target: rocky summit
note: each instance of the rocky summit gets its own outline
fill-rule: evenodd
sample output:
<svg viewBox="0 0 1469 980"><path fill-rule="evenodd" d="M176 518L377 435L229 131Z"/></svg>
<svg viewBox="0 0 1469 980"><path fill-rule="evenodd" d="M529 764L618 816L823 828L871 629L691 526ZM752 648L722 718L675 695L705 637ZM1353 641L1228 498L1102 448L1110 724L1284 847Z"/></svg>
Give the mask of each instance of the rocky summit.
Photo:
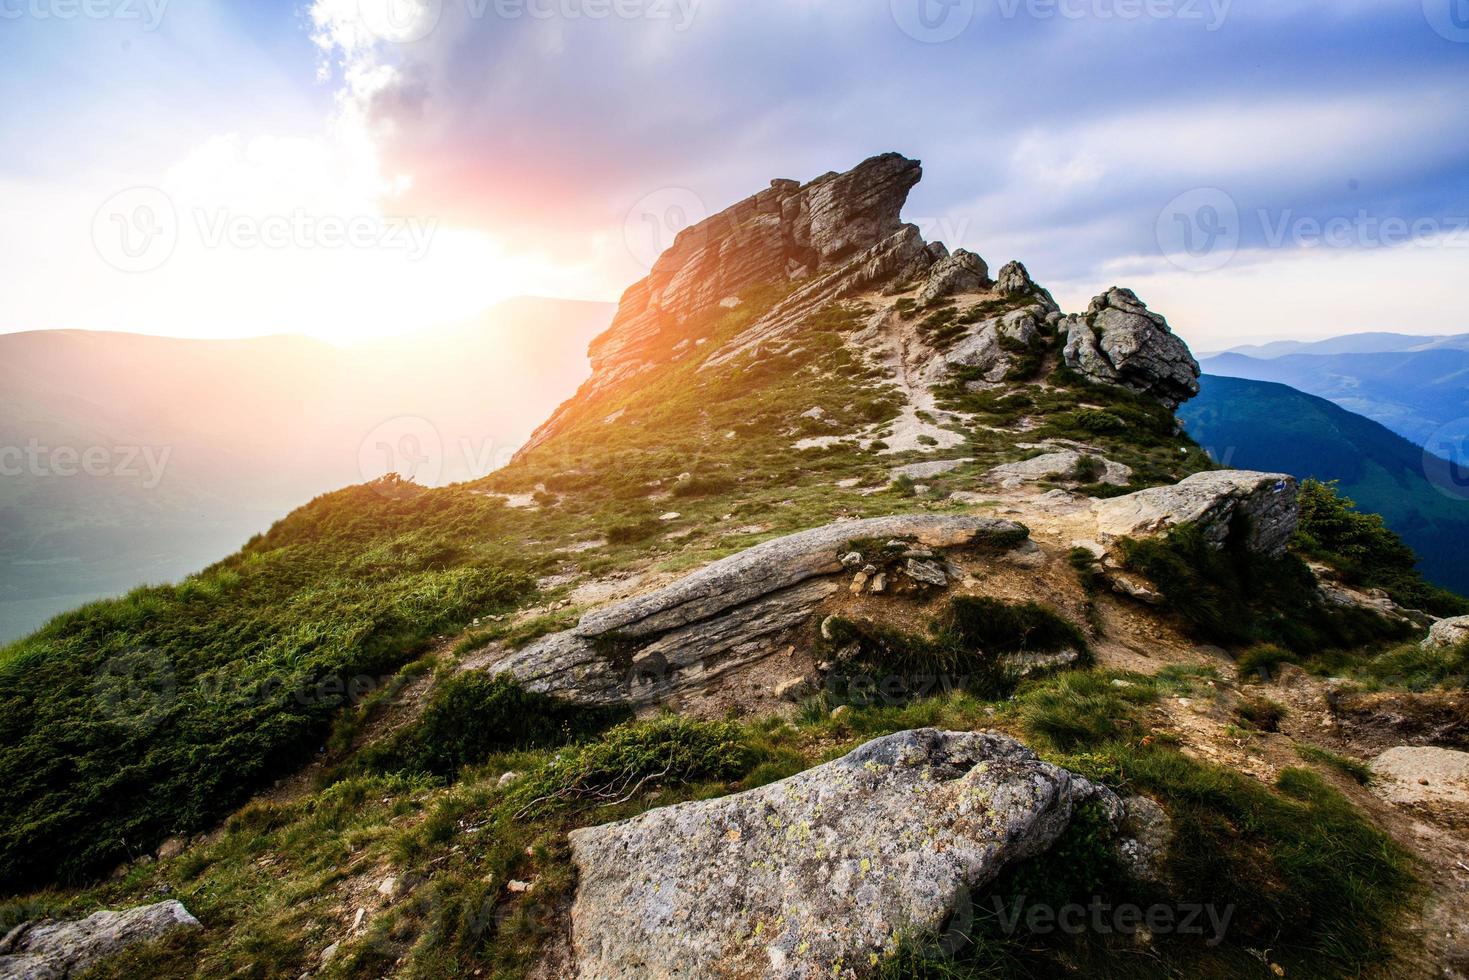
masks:
<svg viewBox="0 0 1469 980"><path fill-rule="evenodd" d="M0 880L9 890L0 976L164 976L895 979L919 976L1469 976L1469 838L1464 796L1469 603L1425 585L1400 541L1324 484L1220 466L1184 431L1174 412L1199 390L1199 366L1166 317L1125 286L1101 283L1086 310L1067 313L1020 259L926 239L901 213L923 168L895 153L805 182L782 180L682 232L591 346L592 376L507 466L480 480L432 490L391 478L321 496L188 582L84 607L18 646L0 670Z"/></svg>

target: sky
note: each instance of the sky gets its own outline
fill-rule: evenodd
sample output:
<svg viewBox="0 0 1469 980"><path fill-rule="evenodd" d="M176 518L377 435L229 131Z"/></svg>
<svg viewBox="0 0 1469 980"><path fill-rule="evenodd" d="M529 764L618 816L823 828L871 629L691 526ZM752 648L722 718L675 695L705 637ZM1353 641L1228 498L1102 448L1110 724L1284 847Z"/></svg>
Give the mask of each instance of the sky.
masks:
<svg viewBox="0 0 1469 980"><path fill-rule="evenodd" d="M1131 286L1200 352L1278 337L1308 339L1366 330L1469 332L1469 0L109 0L0 0L0 196L0 332L71 327L208 338L298 332L341 343L424 330L522 294L614 301L682 227L784 177L808 179L892 149L925 162L906 214L928 237L981 253L993 268L1016 257L1071 310L1112 284Z"/></svg>

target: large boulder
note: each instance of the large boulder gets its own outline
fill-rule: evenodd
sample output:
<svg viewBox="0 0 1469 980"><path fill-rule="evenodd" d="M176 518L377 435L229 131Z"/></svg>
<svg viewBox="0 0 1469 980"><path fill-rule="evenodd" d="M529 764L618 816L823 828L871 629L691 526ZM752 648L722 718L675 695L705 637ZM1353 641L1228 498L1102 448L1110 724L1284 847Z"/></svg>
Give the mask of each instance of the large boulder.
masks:
<svg viewBox="0 0 1469 980"><path fill-rule="evenodd" d="M1296 479L1288 475L1234 470L1195 473L1175 485L1150 488L1130 494L1092 503L1100 540L1158 535L1186 522L1197 526L1209 543L1222 548L1234 535L1242 535L1242 545L1249 551L1269 555L1283 554L1299 520Z"/></svg>
<svg viewBox="0 0 1469 980"><path fill-rule="evenodd" d="M1469 615L1438 620L1432 626L1422 645L1426 649L1445 649L1454 647L1469 639Z"/></svg>
<svg viewBox="0 0 1469 980"><path fill-rule="evenodd" d="M869 976L903 936L933 935L966 903L970 892L992 880L1006 865L1046 850L1066 828L1078 803L1097 800L1114 820L1122 819L1122 805L1110 791L1040 759L1004 735L923 729L881 737L832 762L771 785L733 796L658 809L628 821L574 831L569 835L580 882L572 911L573 950L581 976L603 979L733 977L804 978Z"/></svg>
<svg viewBox="0 0 1469 980"><path fill-rule="evenodd" d="M59 980L80 975L104 959L132 946L162 938L176 931L200 928L200 923L175 899L119 911L100 911L80 920L27 922L11 930L0 942L0 978L7 980Z"/></svg>
<svg viewBox="0 0 1469 980"><path fill-rule="evenodd" d="M957 293L979 292L988 288L991 284L986 263L980 256L963 249L958 249L950 255L934 263L929 271L927 280L917 295L916 301L919 306L925 306Z"/></svg>
<svg viewBox="0 0 1469 980"><path fill-rule="evenodd" d="M962 515L910 514L835 523L774 539L718 561L662 589L587 613L573 629L541 638L491 667L496 673L509 673L527 688L587 703L653 705L687 692L707 688L725 673L785 649L781 639L792 629L806 622L817 604L841 588L842 556L851 551L851 542L863 539L909 539L933 549L989 544L1013 546L1028 537L1025 528L1015 522Z"/></svg>
<svg viewBox="0 0 1469 980"><path fill-rule="evenodd" d="M1149 311L1144 303L1129 289L1115 287L1093 299L1086 314L1067 317L1063 322L1068 337L1063 356L1067 366L1094 381L1122 386L1155 398L1171 409L1198 394L1200 369L1185 343L1172 332L1163 316Z"/></svg>

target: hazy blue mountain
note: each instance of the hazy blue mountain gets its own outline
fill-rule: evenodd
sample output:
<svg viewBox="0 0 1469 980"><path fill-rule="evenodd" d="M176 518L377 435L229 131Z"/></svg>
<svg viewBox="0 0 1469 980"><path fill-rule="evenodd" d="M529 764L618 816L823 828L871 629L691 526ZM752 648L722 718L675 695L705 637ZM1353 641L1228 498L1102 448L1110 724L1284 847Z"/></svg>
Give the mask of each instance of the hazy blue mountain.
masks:
<svg viewBox="0 0 1469 980"><path fill-rule="evenodd" d="M1465 557L1465 542L1469 542L1469 471L1435 457L1380 424L1343 409L1329 401L1280 384L1205 375L1200 395L1182 406L1179 413L1192 436L1220 463L1240 468L1287 472L1302 478L1340 481L1342 491L1364 510L1378 513L1420 555L1420 568L1432 582L1462 593L1469 593L1469 561Z"/></svg>
<svg viewBox="0 0 1469 980"><path fill-rule="evenodd" d="M239 548L250 536L320 493L380 476L390 468L429 484L443 484L482 476L499 465L588 375L587 342L611 321L611 304L524 298L502 304L470 320L425 333L344 348L292 335L208 342L106 332L48 331L0 335L0 643L16 638L68 608L148 582L174 581Z"/></svg>
<svg viewBox="0 0 1469 980"><path fill-rule="evenodd" d="M1290 353L1264 358L1229 352L1200 360L1208 374L1276 382L1325 398L1344 408L1378 422L1434 454L1463 463L1469 463L1469 349L1458 345L1469 337L1436 338L1413 349L1354 353Z"/></svg>

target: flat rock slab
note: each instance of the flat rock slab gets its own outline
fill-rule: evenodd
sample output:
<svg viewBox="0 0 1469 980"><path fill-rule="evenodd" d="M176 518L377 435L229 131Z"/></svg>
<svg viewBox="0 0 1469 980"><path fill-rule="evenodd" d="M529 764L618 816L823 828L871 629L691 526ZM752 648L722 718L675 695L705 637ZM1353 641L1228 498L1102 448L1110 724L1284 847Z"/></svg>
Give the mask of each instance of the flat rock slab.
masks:
<svg viewBox="0 0 1469 980"><path fill-rule="evenodd" d="M175 899L120 911L100 911L80 920L29 922L16 927L0 941L0 977L4 980L61 980L81 974L104 959L134 945L159 939L177 930L200 928L200 923Z"/></svg>
<svg viewBox="0 0 1469 980"><path fill-rule="evenodd" d="M892 468L889 473L890 479L895 480L905 476L911 479L924 479L950 472L966 464L973 462L972 458L953 459L914 463Z"/></svg>
<svg viewBox="0 0 1469 980"><path fill-rule="evenodd" d="M1299 521L1296 479L1288 475L1235 470L1196 473L1171 486L1156 487L1092 503L1099 536L1104 543L1121 536L1139 537L1162 534L1183 523L1196 524L1211 543L1222 548L1234 533L1244 533L1244 547L1258 553L1275 555L1283 553Z"/></svg>
<svg viewBox="0 0 1469 980"><path fill-rule="evenodd" d="M580 882L572 913L573 946L581 980L608 978L798 978L870 976L903 936L934 935L974 889L993 879L1006 864L1045 851L1068 825L1076 804L1096 798L1119 820L1123 807L1111 792L1039 759L1019 743L1002 735L922 729L881 737L832 762L763 788L724 798L660 808L628 821L574 831L569 835Z"/></svg>
<svg viewBox="0 0 1469 980"><path fill-rule="evenodd" d="M1379 777L1374 787L1377 794L1390 802L1407 805L1423 805L1444 804L1457 808L1469 807L1469 753L1430 746L1400 746L1386 750L1371 763L1372 772Z"/></svg>
<svg viewBox="0 0 1469 980"><path fill-rule="evenodd" d="M1052 477L1070 479L1085 458L1093 460L1098 472L1093 481L1116 486L1125 486L1132 480L1133 472L1131 468L1094 454L1086 454L1073 450L1062 450L991 468L986 475L990 479L1011 490L1025 484Z"/></svg>
<svg viewBox="0 0 1469 980"><path fill-rule="evenodd" d="M1027 538L1026 528L1012 521L953 514L912 514L839 522L775 539L720 560L668 586L588 613L570 630L546 636L490 667L496 673L508 672L529 689L591 703L657 704L693 687L705 687L725 671L768 655L777 644L772 640L804 622L816 605L841 587L834 577L844 570L840 559L856 539L910 539L936 550L980 544L1015 545Z"/></svg>

